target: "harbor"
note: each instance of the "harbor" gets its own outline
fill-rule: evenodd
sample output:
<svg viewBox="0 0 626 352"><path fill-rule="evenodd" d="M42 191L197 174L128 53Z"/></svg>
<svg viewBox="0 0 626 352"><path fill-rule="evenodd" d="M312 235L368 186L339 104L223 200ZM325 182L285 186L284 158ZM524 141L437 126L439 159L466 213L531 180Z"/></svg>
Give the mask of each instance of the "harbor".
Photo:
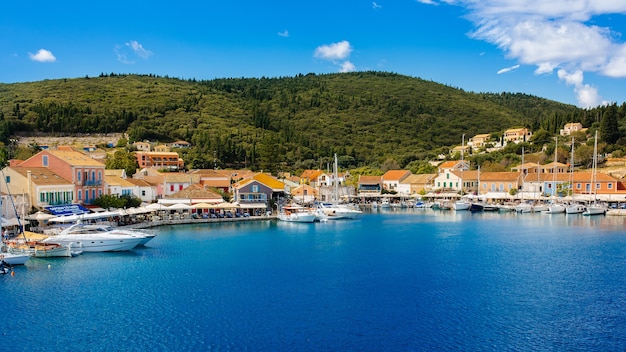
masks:
<svg viewBox="0 0 626 352"><path fill-rule="evenodd" d="M165 225L154 229L158 235L144 246L125 252L87 253L71 258L37 258L15 269L15 276L0 275L0 295L7 300L3 313L15 322L3 337L3 346L9 350L64 349L91 349L95 346L113 346L129 350L143 350L147 344L159 350L291 350L308 351L331 350L505 350L522 342L523 349L542 350L618 350L624 343L626 315L617 303L625 300L626 265L622 259L625 244L623 217L550 216L512 213L503 214L407 209L365 212L359 220L332 221L307 224L265 220L256 221L238 220ZM43 296L47 304L39 304Z"/></svg>

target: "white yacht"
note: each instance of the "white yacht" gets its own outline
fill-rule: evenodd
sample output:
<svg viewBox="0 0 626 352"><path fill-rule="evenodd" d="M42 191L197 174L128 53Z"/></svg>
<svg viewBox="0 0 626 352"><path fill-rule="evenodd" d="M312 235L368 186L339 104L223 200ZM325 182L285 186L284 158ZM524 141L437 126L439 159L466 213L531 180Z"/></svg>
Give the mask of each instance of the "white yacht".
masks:
<svg viewBox="0 0 626 352"><path fill-rule="evenodd" d="M279 220L289 222L313 223L317 218L317 214L309 209L299 206L293 205L283 207L281 212L277 216Z"/></svg>
<svg viewBox="0 0 626 352"><path fill-rule="evenodd" d="M78 248L85 252L124 251L130 250L140 244L144 244L154 237L154 235L132 230L114 228L108 225L82 224L75 224L65 229L56 235L53 235L41 241L44 243L56 243L65 246L71 245L74 248Z"/></svg>

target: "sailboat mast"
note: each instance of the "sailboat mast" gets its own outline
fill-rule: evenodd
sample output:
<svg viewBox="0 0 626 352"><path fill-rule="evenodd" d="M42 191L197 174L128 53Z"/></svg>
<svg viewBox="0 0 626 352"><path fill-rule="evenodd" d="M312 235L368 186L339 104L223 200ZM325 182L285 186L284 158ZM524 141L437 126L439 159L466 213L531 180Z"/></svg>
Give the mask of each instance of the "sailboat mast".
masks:
<svg viewBox="0 0 626 352"><path fill-rule="evenodd" d="M558 137L559 136L555 137L555 151L553 163L553 177L552 188L553 186L552 195L554 197L556 197L556 183L557 163L557 157L558 141Z"/></svg>
<svg viewBox="0 0 626 352"><path fill-rule="evenodd" d="M460 185L461 195L462 197L464 193L463 188L463 180L464 162L464 138L465 134L463 134L462 136L462 140L461 159L461 172Z"/></svg>
<svg viewBox="0 0 626 352"><path fill-rule="evenodd" d="M334 203L335 205L339 203L338 186L338 166L337 155L335 152L334 157Z"/></svg>

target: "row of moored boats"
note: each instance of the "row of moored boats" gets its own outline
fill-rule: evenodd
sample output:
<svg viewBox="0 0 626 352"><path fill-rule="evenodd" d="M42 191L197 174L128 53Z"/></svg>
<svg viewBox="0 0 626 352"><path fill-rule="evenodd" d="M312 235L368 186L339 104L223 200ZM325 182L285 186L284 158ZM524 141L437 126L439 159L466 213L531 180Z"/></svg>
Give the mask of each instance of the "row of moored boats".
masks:
<svg viewBox="0 0 626 352"><path fill-rule="evenodd" d="M3 242L0 254L0 274L8 272L8 268L14 265L23 265L32 257L46 258L55 257L72 257L87 252L108 252L127 251L139 246L143 246L156 236L154 234L142 231L114 227L104 224L86 224L78 223L49 234L40 234L26 231L9 240Z"/></svg>

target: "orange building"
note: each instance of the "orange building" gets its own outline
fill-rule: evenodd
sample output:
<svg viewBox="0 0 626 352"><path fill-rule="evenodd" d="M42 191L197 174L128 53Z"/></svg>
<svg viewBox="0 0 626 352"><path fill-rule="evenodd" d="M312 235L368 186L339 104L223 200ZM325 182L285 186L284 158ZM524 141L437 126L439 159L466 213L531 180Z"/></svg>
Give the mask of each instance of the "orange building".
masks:
<svg viewBox="0 0 626 352"><path fill-rule="evenodd" d="M135 153L138 164L140 168L149 168L151 167L159 169L166 169L171 171L175 171L180 170L184 168L184 163L183 159L179 158L178 153L174 152L137 152Z"/></svg>

